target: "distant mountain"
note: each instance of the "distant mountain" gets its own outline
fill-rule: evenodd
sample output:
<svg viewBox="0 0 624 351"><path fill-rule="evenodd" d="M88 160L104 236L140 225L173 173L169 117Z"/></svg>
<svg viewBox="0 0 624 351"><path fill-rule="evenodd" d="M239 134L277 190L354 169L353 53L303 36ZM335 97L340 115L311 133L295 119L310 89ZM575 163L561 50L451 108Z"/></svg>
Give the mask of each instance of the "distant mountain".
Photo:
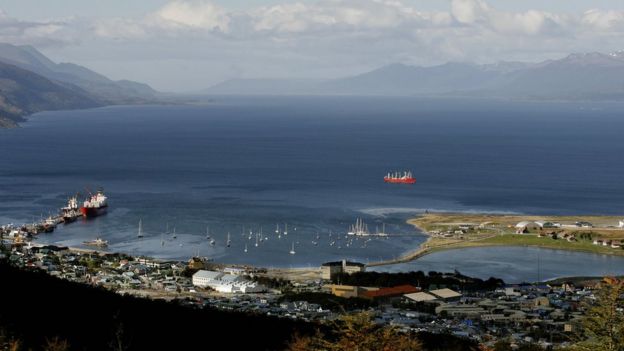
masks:
<svg viewBox="0 0 624 351"><path fill-rule="evenodd" d="M71 63L55 63L31 46L19 46L8 44L0 44L0 61L31 71L51 80L78 86L103 101L116 104L140 102L154 98L157 94L155 90L145 84L125 80L119 81L114 81L85 67Z"/></svg>
<svg viewBox="0 0 624 351"><path fill-rule="evenodd" d="M624 51L608 54L595 53L579 54L572 54L560 60L551 60L538 63L502 62L494 64L480 65L465 63L450 63L429 67L412 66L401 64L393 64L359 75L338 79L322 81L297 81L243 80L227 81L211 88L205 93L218 94L278 94L359 95L421 95L491 97L530 99L563 99L620 100L624 99Z"/></svg>
<svg viewBox="0 0 624 351"><path fill-rule="evenodd" d="M333 94L396 95L433 94L456 92L468 90L481 86L497 77L499 72L473 64L459 63L448 63L443 65L428 67L419 67L400 64L392 64L361 75L325 82L318 87L320 92Z"/></svg>
<svg viewBox="0 0 624 351"><path fill-rule="evenodd" d="M261 79L232 79L215 85L201 92L206 94L235 95L280 95L307 94L314 90L318 84L323 81L315 80Z"/></svg>
<svg viewBox="0 0 624 351"><path fill-rule="evenodd" d="M96 107L102 105L102 102L94 98L87 92L78 87L56 83L40 75L13 65L0 62L0 127L8 127L15 126L17 122L21 121L23 116L40 111Z"/></svg>

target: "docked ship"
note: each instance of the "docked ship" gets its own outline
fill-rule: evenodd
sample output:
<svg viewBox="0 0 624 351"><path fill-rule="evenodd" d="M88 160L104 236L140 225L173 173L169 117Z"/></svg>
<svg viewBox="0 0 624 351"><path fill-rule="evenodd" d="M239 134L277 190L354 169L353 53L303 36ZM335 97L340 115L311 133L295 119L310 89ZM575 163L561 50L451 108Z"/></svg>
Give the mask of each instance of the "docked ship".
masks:
<svg viewBox="0 0 624 351"><path fill-rule="evenodd" d="M97 194L92 195L85 200L82 207L81 206L80 211L84 217L95 217L105 213L108 207L107 202L107 198L104 194L102 190L98 190Z"/></svg>
<svg viewBox="0 0 624 351"><path fill-rule="evenodd" d="M411 172L412 171L406 171L402 172L389 172L384 178L384 182L391 183L401 183L412 184L416 182L416 180L413 176Z"/></svg>
<svg viewBox="0 0 624 351"><path fill-rule="evenodd" d="M61 215L65 223L69 223L75 221L78 217L82 215L79 207L77 197L73 196L74 197L69 198L66 206L61 208Z"/></svg>

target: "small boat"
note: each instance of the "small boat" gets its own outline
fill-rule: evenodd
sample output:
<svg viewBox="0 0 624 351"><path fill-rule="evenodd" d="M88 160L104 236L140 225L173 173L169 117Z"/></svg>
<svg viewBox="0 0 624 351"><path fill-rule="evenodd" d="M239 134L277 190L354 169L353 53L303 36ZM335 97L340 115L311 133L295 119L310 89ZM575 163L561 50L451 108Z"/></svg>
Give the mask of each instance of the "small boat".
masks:
<svg viewBox="0 0 624 351"><path fill-rule="evenodd" d="M84 241L83 244L88 246L107 247L109 242L98 237L94 240L88 241Z"/></svg>
<svg viewBox="0 0 624 351"><path fill-rule="evenodd" d="M216 242L214 238L213 237L210 241L210 245L215 246Z"/></svg>
<svg viewBox="0 0 624 351"><path fill-rule="evenodd" d="M294 247L294 241L292 244L291 251L290 249L289 254L294 255L296 253Z"/></svg>

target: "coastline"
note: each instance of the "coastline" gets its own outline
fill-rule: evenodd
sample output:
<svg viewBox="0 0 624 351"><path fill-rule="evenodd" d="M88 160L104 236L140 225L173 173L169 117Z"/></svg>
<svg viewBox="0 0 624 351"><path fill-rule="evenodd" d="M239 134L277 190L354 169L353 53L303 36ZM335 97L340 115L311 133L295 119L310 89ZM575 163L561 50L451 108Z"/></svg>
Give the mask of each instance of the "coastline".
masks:
<svg viewBox="0 0 624 351"><path fill-rule="evenodd" d="M624 250L613 249L592 245L577 246L574 241L556 240L541 237L537 243L535 238L539 237L537 233L515 234L512 227L506 223L496 230L473 237L468 233L457 238L440 237L438 232L424 224L424 220L434 215L450 221L432 224L449 227L475 226L475 220L481 220L485 218L499 220L505 218L507 222L523 219L535 220L535 218L560 219L570 220L571 216L536 216L476 214L436 213L435 215L427 214L410 219L405 222L419 230L422 234L427 236L427 240L414 249L395 259L385 260L367 264L368 267L383 266L410 262L435 252L468 248L487 247L529 247L567 251L583 252L601 255L624 256ZM613 235L620 239L624 239L624 229L612 227L572 228L569 225L559 231L563 232L567 230L575 236L578 232L587 233L596 237ZM578 220L589 219L604 222L613 221L618 217L604 216L577 216ZM462 222L452 222L457 217L461 217ZM486 223L491 222L480 222L479 227Z"/></svg>

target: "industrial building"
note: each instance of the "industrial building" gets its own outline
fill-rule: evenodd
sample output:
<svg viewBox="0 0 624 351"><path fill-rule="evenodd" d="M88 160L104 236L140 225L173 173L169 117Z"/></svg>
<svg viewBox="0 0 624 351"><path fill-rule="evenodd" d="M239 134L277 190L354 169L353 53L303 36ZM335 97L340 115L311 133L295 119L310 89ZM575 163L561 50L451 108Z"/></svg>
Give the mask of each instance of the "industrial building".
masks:
<svg viewBox="0 0 624 351"><path fill-rule="evenodd" d="M264 286L248 280L240 275L228 274L217 271L200 270L193 275L192 282L194 286L205 288L209 287L219 292L228 293L254 293L267 291Z"/></svg>
<svg viewBox="0 0 624 351"><path fill-rule="evenodd" d="M342 260L343 261L328 262L321 265L321 278L327 280L331 280L337 275L341 273L345 273L349 274L357 272L361 272L365 271L365 264L361 263Z"/></svg>

